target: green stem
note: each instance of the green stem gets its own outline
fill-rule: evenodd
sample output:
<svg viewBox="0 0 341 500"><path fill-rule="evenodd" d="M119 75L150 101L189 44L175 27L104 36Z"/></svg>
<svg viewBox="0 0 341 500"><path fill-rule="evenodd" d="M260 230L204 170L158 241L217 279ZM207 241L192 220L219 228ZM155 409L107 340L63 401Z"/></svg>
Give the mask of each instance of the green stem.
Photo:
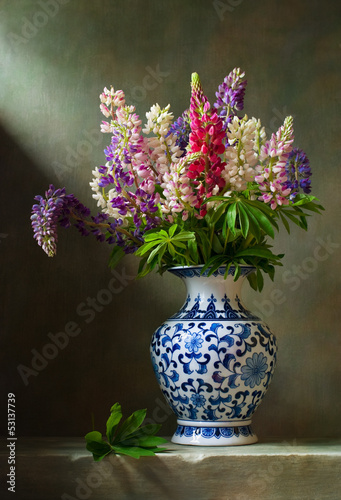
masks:
<svg viewBox="0 0 341 500"><path fill-rule="evenodd" d="M87 226L103 228L110 228L110 224L104 223L94 223L96 222L86 220L79 217L71 210L70 213L71 216L78 221L80 221L84 222ZM123 234L140 246L143 244L141 241L136 238L130 233L128 231L121 227L116 227L114 230Z"/></svg>
<svg viewBox="0 0 341 500"><path fill-rule="evenodd" d="M243 242L240 249L241 250L247 249L249 246L249 245L254 238L253 234L249 233L249 234L245 240Z"/></svg>

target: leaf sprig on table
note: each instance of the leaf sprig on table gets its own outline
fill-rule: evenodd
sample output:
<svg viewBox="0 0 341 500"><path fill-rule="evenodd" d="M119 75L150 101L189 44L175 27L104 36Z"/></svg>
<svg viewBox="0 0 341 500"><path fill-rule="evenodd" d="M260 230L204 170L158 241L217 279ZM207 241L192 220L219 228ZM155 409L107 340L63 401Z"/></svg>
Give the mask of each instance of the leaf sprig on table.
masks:
<svg viewBox="0 0 341 500"><path fill-rule="evenodd" d="M91 452L95 461L99 461L111 453L118 455L127 455L137 459L141 456L154 456L156 453L166 451L166 448L159 448L158 446L167 442L167 440L161 437L155 435L160 429L162 425L156 424L149 424L142 426L147 410L145 409L137 410L122 423L121 422L123 416L120 403L116 403L111 407L110 416L106 423L106 435L107 441L103 439L102 434L98 431L92 431L86 434L85 438L87 450Z"/></svg>

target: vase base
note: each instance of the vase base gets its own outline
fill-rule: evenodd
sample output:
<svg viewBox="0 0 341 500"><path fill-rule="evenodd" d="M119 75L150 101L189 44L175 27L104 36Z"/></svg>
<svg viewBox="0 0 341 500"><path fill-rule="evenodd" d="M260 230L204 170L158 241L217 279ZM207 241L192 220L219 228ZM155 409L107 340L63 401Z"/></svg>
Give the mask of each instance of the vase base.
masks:
<svg viewBox="0 0 341 500"><path fill-rule="evenodd" d="M174 444L201 446L231 446L248 445L256 443L258 440L252 429L251 425L223 426L217 424L213 427L211 421L206 427L204 422L200 422L200 423L192 421L187 423L187 425L178 422L178 426L171 440Z"/></svg>

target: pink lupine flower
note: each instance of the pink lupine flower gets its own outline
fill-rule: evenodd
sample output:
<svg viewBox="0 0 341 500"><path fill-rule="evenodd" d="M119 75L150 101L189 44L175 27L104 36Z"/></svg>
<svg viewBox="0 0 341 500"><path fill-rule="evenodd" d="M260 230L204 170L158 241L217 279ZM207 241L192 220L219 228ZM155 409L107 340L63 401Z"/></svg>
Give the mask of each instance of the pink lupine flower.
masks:
<svg viewBox="0 0 341 500"><path fill-rule="evenodd" d="M292 144L294 139L293 132L293 117L287 117L284 122L283 126L280 127L276 134L272 134L271 139L262 146L260 153L260 165L256 166L256 170L259 174L255 176L255 181L259 184L259 188L263 193L259 198L262 202L269 203L271 208L275 210L277 206L285 205L289 205L289 196L291 192L286 183L287 179L286 174L286 168L287 160L292 149Z"/></svg>

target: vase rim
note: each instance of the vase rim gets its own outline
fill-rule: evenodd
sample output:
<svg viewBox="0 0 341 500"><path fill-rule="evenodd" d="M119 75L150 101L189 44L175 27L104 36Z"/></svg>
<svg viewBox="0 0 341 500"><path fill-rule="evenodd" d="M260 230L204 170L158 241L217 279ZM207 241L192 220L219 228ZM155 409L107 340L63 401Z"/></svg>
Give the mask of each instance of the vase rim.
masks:
<svg viewBox="0 0 341 500"><path fill-rule="evenodd" d="M168 271L175 270L180 270L185 269L183 270L190 269L200 269L204 267L204 264L197 264L199 265L184 266L178 265L180 266L173 266L169 268L168 267ZM256 269L256 267L251 265L244 264L240 264L240 266L238 267L245 269ZM218 268L219 269L226 268L226 265L223 265ZM235 266L231 264L230 269L235 269ZM207 270L208 270L211 268L209 267Z"/></svg>
<svg viewBox="0 0 341 500"><path fill-rule="evenodd" d="M168 269L168 271L172 274L182 278L207 278L221 276L225 276L226 269L226 265L221 266L215 270L212 274L208 275L210 271L210 268L207 268L203 274L201 271L204 265L194 265L192 266L175 266ZM257 269L253 266L247 265L240 265L240 277L242 278L247 276L253 273ZM228 274L230 276L234 275L236 267L231 265L229 269Z"/></svg>

